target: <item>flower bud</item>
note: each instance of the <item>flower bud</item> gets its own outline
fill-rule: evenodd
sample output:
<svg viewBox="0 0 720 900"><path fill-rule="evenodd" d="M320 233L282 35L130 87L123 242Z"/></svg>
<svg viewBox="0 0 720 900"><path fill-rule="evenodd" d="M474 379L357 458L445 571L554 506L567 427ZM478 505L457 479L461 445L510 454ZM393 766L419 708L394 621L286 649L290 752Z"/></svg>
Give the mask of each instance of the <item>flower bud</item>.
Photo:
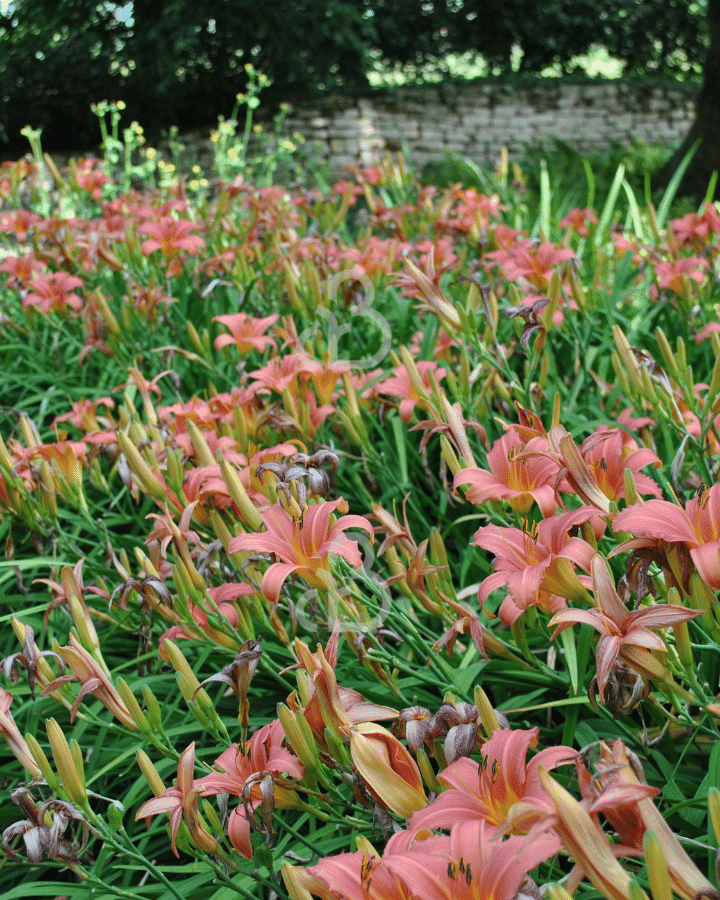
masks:
<svg viewBox="0 0 720 900"><path fill-rule="evenodd" d="M373 796L383 805L406 820L417 810L427 805L427 798L424 791L421 774L409 751L389 732L381 726L374 723L361 723L352 729L350 736L350 750L353 762Z"/></svg>
<svg viewBox="0 0 720 900"><path fill-rule="evenodd" d="M72 751L58 723L53 719L49 719L46 723L46 727L56 768L64 790L70 801L83 810L88 809L87 793L85 787L85 777L81 753ZM73 741L74 746L79 748L77 743Z"/></svg>

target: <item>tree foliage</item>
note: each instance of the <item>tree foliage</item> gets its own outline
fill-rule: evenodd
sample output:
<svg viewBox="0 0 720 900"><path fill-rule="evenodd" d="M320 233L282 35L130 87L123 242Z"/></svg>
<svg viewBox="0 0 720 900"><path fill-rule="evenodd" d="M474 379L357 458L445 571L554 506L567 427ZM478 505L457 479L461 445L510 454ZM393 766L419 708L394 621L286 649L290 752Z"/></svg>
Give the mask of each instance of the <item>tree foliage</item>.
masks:
<svg viewBox="0 0 720 900"><path fill-rule="evenodd" d="M6 157L25 148L18 133L25 124L43 128L46 147L92 145L98 133L89 105L104 99L124 99L131 117L157 132L173 123L184 129L208 125L233 107L235 96L245 88L245 64L249 62L272 79L275 100L323 91L367 88L367 73L376 62L424 71L441 67L448 54L476 54L484 56L493 74L506 75L519 63L520 72L535 73L552 64L571 72L573 57L599 43L625 62L628 74L680 75L699 65L704 56L706 1L689 3L684 0L505 0L501 6L489 0L302 0L289 4L262 4L249 0L138 0L124 3L87 0L16 0L0 19L0 134Z"/></svg>

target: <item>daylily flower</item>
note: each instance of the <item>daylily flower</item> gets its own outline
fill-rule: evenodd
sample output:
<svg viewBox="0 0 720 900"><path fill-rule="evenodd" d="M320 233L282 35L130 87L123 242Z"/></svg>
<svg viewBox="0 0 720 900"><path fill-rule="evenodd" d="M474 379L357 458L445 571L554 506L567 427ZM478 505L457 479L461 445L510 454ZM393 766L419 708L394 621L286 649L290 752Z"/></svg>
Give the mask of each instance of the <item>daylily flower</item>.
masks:
<svg viewBox="0 0 720 900"><path fill-rule="evenodd" d="M534 243L527 239L515 242L510 247L485 254L487 258L497 261L504 277L510 282L517 281L523 287L529 285L542 292L547 290L554 267L559 263L575 258L573 251L550 243Z"/></svg>
<svg viewBox="0 0 720 900"><path fill-rule="evenodd" d="M403 295L421 300L424 306L436 315L443 325L451 332L455 332L461 329L462 323L455 307L443 293L439 286L435 268L433 254L427 254L425 261L425 268L424 272L412 263L408 258L403 259L407 274L397 275L393 282L401 288Z"/></svg>
<svg viewBox="0 0 720 900"><path fill-rule="evenodd" d="M267 531L257 534L242 534L229 541L228 550L232 553L243 550L274 554L278 560L269 567L263 578L262 587L265 597L272 602L278 601L282 586L289 575L295 573L314 587L321 587L327 584L322 574L330 572L330 555L341 556L355 568L361 566L361 556L357 543L344 538L344 531L349 528L362 528L373 537L373 528L366 518L357 515L341 516L332 526L330 522L332 513L345 502L340 497L337 501L310 504L296 520L281 506L277 504L260 513Z"/></svg>
<svg viewBox="0 0 720 900"><path fill-rule="evenodd" d="M580 451L597 485L609 500L617 500L625 497L624 480L624 472L626 468L633 472L636 487L639 494L651 494L656 497L661 496L661 489L650 477L639 472L641 468L650 465L657 469L661 464L659 457L649 449L639 447L635 441L624 429L602 427L584 440L580 447Z"/></svg>
<svg viewBox="0 0 720 900"><path fill-rule="evenodd" d="M505 500L516 513L524 516L529 511L534 500L538 505L544 519L553 516L558 506L556 489L559 467L555 460L546 455L548 444L546 439L540 437L531 439L526 444L514 429L510 429L494 443L487 456L488 471L477 468L469 468L458 472L454 479L454 489L466 484L471 485L466 493L467 501L476 504L481 504L489 500Z"/></svg>
<svg viewBox="0 0 720 900"><path fill-rule="evenodd" d="M325 900L337 900L341 897L345 900L416 900L416 896L406 886L401 876L390 871L376 852L369 853L363 849L356 852L326 857L310 868L306 869L284 863L282 867L283 880L293 900L309 897L309 892Z"/></svg>
<svg viewBox="0 0 720 900"><path fill-rule="evenodd" d="M576 231L581 236L586 238L589 233L589 228L597 224L598 222L597 214L593 208L589 207L582 209L575 207L568 211L567 215L560 220L559 225L562 228L570 228Z"/></svg>
<svg viewBox="0 0 720 900"><path fill-rule="evenodd" d="M660 540L673 543L682 543L687 547L701 577L710 590L720 590L720 485L715 484L687 502L684 511L680 506L666 501L655 499L633 505L618 513L613 520L613 530L630 533L635 538L622 545L622 549L632 549L650 546Z"/></svg>
<svg viewBox="0 0 720 900"><path fill-rule="evenodd" d="M414 812L427 804L421 774L409 751L386 729L375 723L361 723L350 731L350 750L353 763L371 793L382 805L403 818L409 818Z"/></svg>
<svg viewBox="0 0 720 900"><path fill-rule="evenodd" d="M64 272L55 272L42 276L36 276L29 281L30 292L25 295L22 300L23 307L37 306L43 314L48 314L51 310L62 311L68 306L77 312L83 307L83 299L73 290L83 287L82 279Z"/></svg>
<svg viewBox="0 0 720 900"><path fill-rule="evenodd" d="M252 859L253 855L250 837L251 826L272 836L272 812L274 808L285 808L297 805L298 799L293 783L282 776L300 780L305 770L299 760L281 745L285 736L280 722L275 720L260 729L243 745L233 744L213 764L221 770L202 777L194 782L194 789L204 796L226 794L241 798L242 803L233 810L228 821L228 834L233 847L247 859ZM254 812L260 806L262 815L261 823L256 819Z"/></svg>
<svg viewBox="0 0 720 900"><path fill-rule="evenodd" d="M192 840L198 848L208 853L215 853L219 847L217 841L205 828L198 811L198 797L204 792L204 788L194 780L195 746L194 742L180 755L175 786L166 790L163 794L144 803L137 812L135 819L145 818L148 825L151 817L165 812L170 816L171 846L174 854L179 857L176 845L176 841L181 822L185 821Z"/></svg>
<svg viewBox="0 0 720 900"><path fill-rule="evenodd" d="M683 297L687 292L686 281L693 281L701 285L706 278L709 267L708 261L701 257L682 257L671 261L660 261L654 264L654 271L658 278L658 284L660 288L666 288Z"/></svg>
<svg viewBox="0 0 720 900"><path fill-rule="evenodd" d="M43 775L35 760L10 711L10 707L14 699L10 692L2 690L0 694L0 733L11 751L24 768L31 776L34 782L43 780Z"/></svg>
<svg viewBox="0 0 720 900"><path fill-rule="evenodd" d="M592 558L591 571L596 607L588 610L578 609L565 609L555 614L549 624L557 627L552 638L576 622L590 625L601 633L596 648L597 681L602 702L605 702L605 690L618 655L633 668L637 669L637 655L625 652L628 647L640 648L645 652L648 665L653 658L649 651L666 652L665 642L652 629L666 627L693 619L702 614L701 610L691 610L673 604L659 604L641 608L629 613L616 591L611 574L604 559L599 553ZM652 668L659 671L664 667L656 660L657 665Z"/></svg>
<svg viewBox="0 0 720 900"><path fill-rule="evenodd" d="M392 375L378 382L376 389L378 393L401 397L398 409L400 417L404 423L409 424L416 405L422 398L414 385L407 369L403 364L395 368ZM421 381L429 394L431 387L428 373L432 372L435 381L439 382L446 374L446 368L438 368L436 361L421 361L415 364Z"/></svg>
<svg viewBox="0 0 720 900"><path fill-rule="evenodd" d="M631 892L631 876L619 863L607 838L597 823L576 799L562 787L541 767L538 773L540 782L553 804L555 811L552 827L579 869L579 874L584 876L609 900L647 900L645 893L635 885L636 890Z"/></svg>
<svg viewBox="0 0 720 900"><path fill-rule="evenodd" d="M484 820L488 836L507 832L526 833L537 819L552 812L552 806L538 779L539 765L551 770L561 764L580 762L577 752L566 746L549 747L536 754L528 764L525 760L529 749L538 746L539 729L519 730L504 728L496 731L483 746L481 763L463 756L437 775L437 779L447 789L431 804L413 814L409 824L410 831L423 828L452 830L460 821Z"/></svg>
<svg viewBox="0 0 720 900"><path fill-rule="evenodd" d="M529 532L515 528L503 528L492 525L481 527L475 534L473 543L497 555L493 565L495 573L487 577L480 586L478 597L483 606L491 593L502 585L507 585L508 596L502 605L499 615L507 624L513 624L523 611L534 604L552 612L564 606L567 599L590 600L585 587L591 585L587 577L574 574L573 563L588 572L594 550L586 541L569 535L572 527L592 518L597 512L588 506L581 509L544 519Z"/></svg>
<svg viewBox="0 0 720 900"><path fill-rule="evenodd" d="M221 335L214 340L214 348L218 350L227 345L235 345L242 357L255 349L261 352L268 346L274 347L275 343L273 339L265 334L268 328L278 320L278 314L262 318L249 317L246 313L239 312L234 314L214 316L212 320L219 322L227 327L230 333Z"/></svg>
<svg viewBox="0 0 720 900"><path fill-rule="evenodd" d="M138 231L148 235L150 239L142 243L142 253L147 256L156 250L161 250L166 259L174 259L180 250L194 253L204 248L206 243L199 236L190 234L201 226L187 220L177 220L170 216L163 216L157 221L147 221L138 226Z"/></svg>
<svg viewBox="0 0 720 900"><path fill-rule="evenodd" d="M600 743L600 759L595 763L596 774L584 792L590 802L590 812L603 814L617 831L629 851L642 851L645 831L652 831L656 836L668 868L672 891L684 900L696 900L699 896L717 897L717 891L699 871L681 845L652 799L659 791L642 782L642 770L638 771L638 763L633 761L621 740Z"/></svg>
<svg viewBox="0 0 720 900"><path fill-rule="evenodd" d="M502 841L493 839L492 833L482 820L457 822L449 837L428 837L413 844L408 851L384 852L383 861L387 869L406 884L415 900L512 900L525 894L534 897L538 887L527 876L529 872L559 851L559 840L552 834L537 835L531 843L521 836L514 836Z"/></svg>
<svg viewBox="0 0 720 900"><path fill-rule="evenodd" d="M138 726L111 681L106 666L93 657L79 642L71 632L69 646L57 648L59 654L73 673L73 675L62 675L44 687L40 696L45 696L61 685L73 680L80 680L81 688L71 710L71 720L75 716L82 700L88 693L92 693L124 726L133 731L139 731Z"/></svg>
<svg viewBox="0 0 720 900"><path fill-rule="evenodd" d="M413 836L401 831L391 837L381 858L372 848L323 859L308 869L285 866L282 875L294 899L302 895L292 893L294 886L310 892L325 900L407 900L514 900L527 880L527 873L556 853L560 843L552 836L540 836L529 846L522 837L512 837L505 841L493 841L483 821L459 823L450 836L433 836L428 832ZM528 882L528 895L533 896L534 883Z"/></svg>
<svg viewBox="0 0 720 900"><path fill-rule="evenodd" d="M305 675L298 673L298 690L289 696L288 705L295 711L302 709L317 743L325 749L325 729L329 728L342 739L346 740L354 724L397 717L397 710L365 701L364 697L357 691L337 684L334 668L337 661L339 638L339 625L336 625L325 649L318 645L316 652L312 653L307 645L299 639L295 639L295 651L299 661L293 668L304 670Z"/></svg>

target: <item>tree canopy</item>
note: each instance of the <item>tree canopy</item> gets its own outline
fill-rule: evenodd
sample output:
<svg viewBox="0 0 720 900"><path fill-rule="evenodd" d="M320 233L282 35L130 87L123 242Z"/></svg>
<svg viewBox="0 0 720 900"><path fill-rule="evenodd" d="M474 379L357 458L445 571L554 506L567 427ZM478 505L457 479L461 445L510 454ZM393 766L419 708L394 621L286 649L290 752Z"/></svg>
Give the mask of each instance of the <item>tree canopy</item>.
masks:
<svg viewBox="0 0 720 900"><path fill-rule="evenodd" d="M125 3L90 0L14 0L0 20L0 151L10 156L26 149L19 133L24 124L43 128L44 146L55 149L93 145L99 133L89 105L104 99L125 100L129 116L156 133L174 123L184 130L208 125L232 109L236 95L245 88L245 64L249 62L272 79L275 101L326 91L367 89L367 74L378 64L410 67L415 74L442 68L448 54L478 54L486 59L492 75L508 75L514 66L524 73L537 73L550 64L571 72L573 57L598 44L624 62L626 74L678 76L701 72L707 39L705 17L707 3L682 0L506 0L502 5L488 0L297 0L292 4L260 4L252 0L133 0Z"/></svg>

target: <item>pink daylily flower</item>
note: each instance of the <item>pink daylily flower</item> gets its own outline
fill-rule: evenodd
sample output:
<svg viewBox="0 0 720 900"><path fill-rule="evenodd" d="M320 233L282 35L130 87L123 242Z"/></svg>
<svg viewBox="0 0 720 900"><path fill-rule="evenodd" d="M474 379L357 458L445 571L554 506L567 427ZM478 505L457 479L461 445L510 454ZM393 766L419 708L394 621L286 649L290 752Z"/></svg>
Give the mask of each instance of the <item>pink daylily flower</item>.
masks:
<svg viewBox="0 0 720 900"><path fill-rule="evenodd" d="M480 504L490 500L506 500L514 511L522 515L527 514L534 500L538 505L544 518L553 516L558 506L556 489L559 464L547 454L548 440L542 437L532 438L526 444L515 429L510 429L494 443L487 456L488 471L477 468L464 469L457 473L454 480L454 488L466 484L471 485L465 495L470 503Z"/></svg>
<svg viewBox="0 0 720 900"><path fill-rule="evenodd" d="M593 547L579 537L570 537L569 532L572 527L590 520L597 512L589 506L577 510L542 520L531 533L517 528L504 528L493 525L482 527L475 533L473 544L497 555L493 565L495 572L484 580L479 590L479 602L483 605L492 592L503 585L508 587L508 595L501 608L499 616L507 624L512 625L525 609L537 604L551 612L563 607L568 599L589 600L585 587L590 585L588 578L574 574L573 563L588 573L594 551Z"/></svg>
<svg viewBox="0 0 720 900"><path fill-rule="evenodd" d="M666 652L667 648L662 638L653 630L693 619L702 614L702 610L691 610L674 604L658 604L642 607L632 612L628 611L618 595L606 562L600 554L595 554L591 564L592 579L596 605L594 609L565 609L555 614L549 624L557 627L552 638L575 623L588 624L600 633L596 648L597 681L602 702L605 702L605 691L618 656L623 658L627 648L640 648L645 651L655 651ZM632 666L636 657L625 660Z"/></svg>
<svg viewBox="0 0 720 900"><path fill-rule="evenodd" d="M136 821L144 817L148 825L151 816L166 813L170 815L171 843L173 853L178 856L176 841L181 822L185 820L193 842L201 849L208 853L214 853L218 848L217 842L202 824L198 810L198 798L204 790L194 778L195 746L193 742L181 755L179 759L175 786L166 790L163 794L148 801L141 806L136 815Z"/></svg>
<svg viewBox="0 0 720 900"><path fill-rule="evenodd" d="M616 428L602 427L584 440L580 447L584 459L598 487L609 500L617 500L625 497L624 478L625 469L632 471L639 495L650 494L656 497L661 496L661 488L648 476L638 471L648 465L658 468L661 464L659 457L650 449L638 446L635 440L622 429Z"/></svg>
<svg viewBox="0 0 720 900"><path fill-rule="evenodd" d="M344 531L349 528L365 529L372 538L374 531L368 520L358 515L343 516L331 525L330 520L333 512L345 502L340 498L333 502L310 504L296 521L282 506L277 504L260 513L266 528L265 532L257 534L242 534L231 540L228 546L231 553L243 550L274 554L278 560L269 567L263 578L262 587L265 597L272 602L278 602L282 586L290 574L295 573L316 588L325 584L319 572L330 572L329 555L341 556L357 569L361 564L361 556L357 543L344 538Z"/></svg>
<svg viewBox="0 0 720 900"><path fill-rule="evenodd" d="M423 828L452 830L459 822L484 820L487 834L497 836L511 829L515 833L526 833L539 819L552 812L552 806L538 779L538 766L553 770L557 765L580 762L577 752L567 746L547 747L526 763L527 750L538 745L539 729L513 730L506 728L495 731L483 747L481 764L467 757L461 757L438 775L438 781L447 788L434 802L412 815L409 824L411 832Z"/></svg>
<svg viewBox="0 0 720 900"><path fill-rule="evenodd" d="M30 292L25 295L22 300L23 307L37 306L42 313L47 314L52 310L61 311L68 307L77 312L83 307L83 300L74 290L83 287L83 283L80 278L63 272L55 272L42 276L37 276L29 280Z"/></svg>
<svg viewBox="0 0 720 900"><path fill-rule="evenodd" d="M228 328L230 334L222 334L215 339L214 344L215 349L218 350L227 345L235 345L240 355L247 355L253 348L261 352L268 346L274 347L275 343L273 339L265 334L268 328L278 320L279 315L273 315L262 318L251 317L244 313L239 312L234 314L214 316L212 320L219 322Z"/></svg>
<svg viewBox="0 0 720 900"><path fill-rule="evenodd" d="M567 248L559 247L551 243L541 243L534 246L531 241L526 239L515 243L506 248L487 253L487 257L497 261L504 277L511 282L516 281L524 287L529 285L540 291L546 291L553 271L553 267L560 263L574 258L575 254Z"/></svg>
<svg viewBox="0 0 720 900"><path fill-rule="evenodd" d="M138 228L140 232L149 235L149 240L144 241L142 245L142 253L147 256L159 249L167 259L173 259L181 249L194 254L205 247L205 241L200 237L191 233L198 230L200 226L187 220L178 220L170 216L163 216L157 221L150 221L142 223Z"/></svg>
<svg viewBox="0 0 720 900"><path fill-rule="evenodd" d="M685 545L703 581L713 591L720 590L720 485L715 484L687 502L684 510L678 505L664 500L654 499L628 507L617 514L613 521L613 530L627 532L636 538L622 545L624 549L633 549L651 545L658 540Z"/></svg>
<svg viewBox="0 0 720 900"><path fill-rule="evenodd" d="M684 277L701 285L705 281L709 267L708 261L701 257L682 257L672 261L660 261L655 264L654 269L660 288L666 288L680 295L686 294Z"/></svg>
<svg viewBox="0 0 720 900"><path fill-rule="evenodd" d="M516 900L530 871L557 853L560 848L560 841L550 833L538 834L531 842L520 836L514 836L502 841L494 839L491 831L482 820L459 822L448 837L429 837L416 843L406 852L384 853L383 862L390 873L403 880L415 900Z"/></svg>
<svg viewBox="0 0 720 900"><path fill-rule="evenodd" d="M228 794L242 799L242 803L233 810L228 821L228 835L234 848L247 859L252 859L253 855L250 838L251 824L256 808L263 806L263 823L265 830L270 831L272 807L285 808L295 805L298 800L293 784L282 776L300 780L304 773L304 767L293 754L282 746L285 735L279 720L275 720L261 728L242 746L234 744L220 755L214 765L221 770L202 777L194 782L195 789L204 796Z"/></svg>

